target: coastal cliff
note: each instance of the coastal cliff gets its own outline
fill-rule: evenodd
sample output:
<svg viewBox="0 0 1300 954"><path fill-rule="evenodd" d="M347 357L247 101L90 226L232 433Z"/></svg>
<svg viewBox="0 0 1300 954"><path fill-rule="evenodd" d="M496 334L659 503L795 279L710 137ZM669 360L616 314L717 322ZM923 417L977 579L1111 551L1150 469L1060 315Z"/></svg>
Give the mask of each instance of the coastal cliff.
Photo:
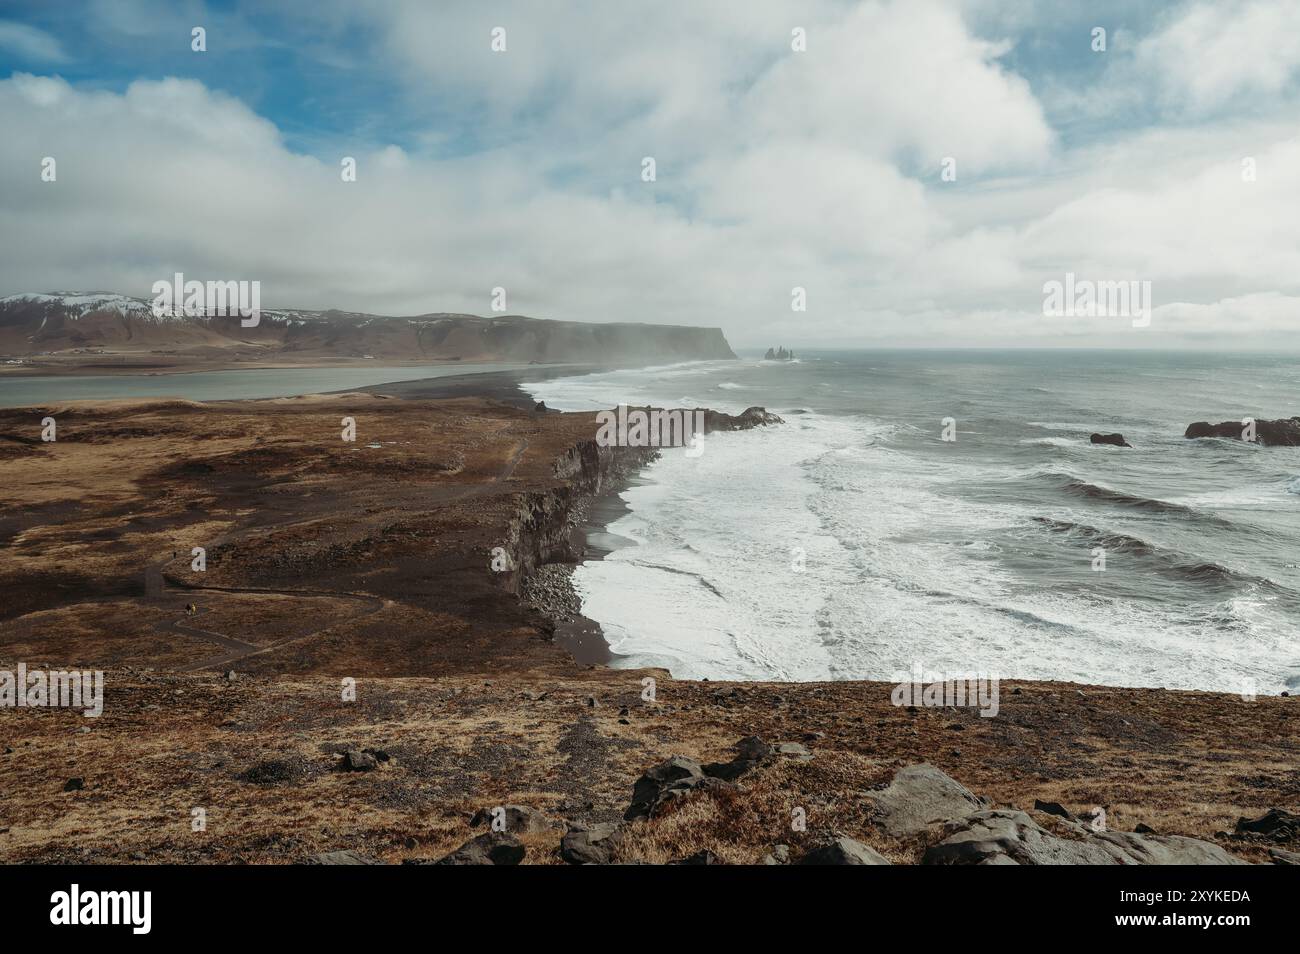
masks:
<svg viewBox="0 0 1300 954"><path fill-rule="evenodd" d="M581 508L657 451L596 444L594 415L531 412L488 399L418 401L349 392L327 396L242 402L105 402L0 410L6 548L0 549L0 670L28 661L104 670L104 719L89 733L79 711L15 708L5 715L11 755L0 759L0 785L6 793L0 862L278 863L299 861L474 862L482 855L527 863L1017 863L1289 861L1297 852L1295 773L1259 768L1297 762L1294 698L1004 681L998 719L966 707L895 704L889 682L729 683L675 679L666 670L591 666L570 659L536 602L515 598L508 575L488 569L495 546L514 556L519 580L570 554L567 531ZM158 791L201 791L213 806L208 837L190 837L190 800L177 797L174 832L159 826ZM708 430L771 422L763 410L705 417ZM498 805L512 823L483 844L482 812ZM47 413L60 422L57 443L33 438ZM355 416L358 441L338 439L341 416ZM71 824L81 833L75 843L48 834ZM1102 805L1112 838L1090 824ZM192 566L192 547L206 548L206 570ZM791 827L792 808L806 810L806 829ZM70 565L66 540L88 540Z"/></svg>
<svg viewBox="0 0 1300 954"><path fill-rule="evenodd" d="M262 309L255 327L243 327L238 317L185 316L156 318L147 299L103 293L17 294L0 300L0 352L12 371L35 365L46 371L73 357L84 366L136 365L147 357L150 366L225 358L227 362L312 361L331 363L374 360L433 363L442 361L542 363L639 364L736 358L719 328L631 323L589 323L508 315L484 317L466 314L438 313L399 317L333 310Z"/></svg>

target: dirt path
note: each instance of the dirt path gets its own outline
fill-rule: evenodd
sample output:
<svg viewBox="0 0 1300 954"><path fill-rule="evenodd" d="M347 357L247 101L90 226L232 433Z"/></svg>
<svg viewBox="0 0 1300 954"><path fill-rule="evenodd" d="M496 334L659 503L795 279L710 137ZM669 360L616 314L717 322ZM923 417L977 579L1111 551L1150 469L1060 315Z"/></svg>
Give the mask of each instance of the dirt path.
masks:
<svg viewBox="0 0 1300 954"><path fill-rule="evenodd" d="M391 601L363 594L321 590L294 590L254 587L210 586L178 584L182 591L326 598L357 601L365 604L363 609L353 616L301 636L264 646L260 646L220 633L191 626L185 621L189 616L166 623L157 624L155 628L163 632L172 632L216 643L225 648L226 652L183 667L178 667L177 671L188 672L228 665L248 657L280 649L292 644L310 639L326 629L345 624L377 613L389 605ZM173 558L169 557L149 566L150 578L158 580L157 589L152 595L159 597L165 595L168 586L163 570ZM196 605L196 616L211 612L210 607Z"/></svg>
<svg viewBox="0 0 1300 954"><path fill-rule="evenodd" d="M226 652L180 668L176 671L186 672L227 666L249 657L280 649L310 639L326 629L352 622L381 612L391 601L363 594L323 590L299 590L253 587L209 586L180 583L170 585L188 592L204 592L325 598L357 601L363 605L355 615L304 635L265 646L260 646L220 633L188 625L186 617L155 626L160 631L177 633L215 643L224 648ZM529 441L525 438L520 441L501 471L485 485L471 486L450 500L479 494L509 480L529 446ZM148 596L161 599L167 593L169 585L164 572L166 566L176 558L174 554L149 565L146 575ZM196 605L196 616L211 612L210 607ZM236 534L228 534L216 543L221 544Z"/></svg>

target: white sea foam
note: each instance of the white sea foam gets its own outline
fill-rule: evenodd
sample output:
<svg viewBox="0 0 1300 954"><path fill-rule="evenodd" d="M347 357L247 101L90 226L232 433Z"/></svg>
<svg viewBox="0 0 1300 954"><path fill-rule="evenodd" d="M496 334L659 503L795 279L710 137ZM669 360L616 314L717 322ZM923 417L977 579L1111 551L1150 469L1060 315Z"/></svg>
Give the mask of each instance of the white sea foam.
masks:
<svg viewBox="0 0 1300 954"><path fill-rule="evenodd" d="M1080 446L1084 443L1080 440L1060 437L1047 437L1039 438L1023 439L1019 441L1020 444L1029 445L1067 447Z"/></svg>
<svg viewBox="0 0 1300 954"><path fill-rule="evenodd" d="M975 462L916 457L890 444L901 426L861 418L808 412L777 427L710 435L701 458L669 450L645 471L646 482L622 493L632 512L609 527L636 544L576 568L573 579L587 615L600 622L623 666L663 666L682 678L807 680L841 678L886 680L918 658L934 669L977 669L1021 678L1236 691L1249 678L1264 692L1281 689L1285 675L1265 661L1295 658L1300 646L1266 605L1226 607L1223 611L1246 626L1246 636L1220 619L1171 618L1158 607L1115 599L1102 574L1090 573L1088 550L1081 549L1076 585L1061 592L1025 589L989 538L1038 533L1031 509L1013 501L984 504L955 492L973 483L1006 480L1006 470L985 471ZM552 408L607 408L618 402L667 404L678 391L671 368L560 379L525 386ZM735 375L735 363L719 362L698 373ZM1079 430L1083 425L1043 424L1050 429ZM721 411L741 409L712 401Z"/></svg>

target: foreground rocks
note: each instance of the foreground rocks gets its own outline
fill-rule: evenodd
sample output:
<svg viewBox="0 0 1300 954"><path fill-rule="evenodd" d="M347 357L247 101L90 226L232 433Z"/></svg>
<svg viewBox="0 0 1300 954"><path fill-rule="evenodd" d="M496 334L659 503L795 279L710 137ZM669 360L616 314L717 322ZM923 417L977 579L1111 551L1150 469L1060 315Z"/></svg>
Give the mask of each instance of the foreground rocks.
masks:
<svg viewBox="0 0 1300 954"><path fill-rule="evenodd" d="M872 848L851 838L841 836L835 837L811 849L800 861L800 865L890 865L889 861Z"/></svg>
<svg viewBox="0 0 1300 954"><path fill-rule="evenodd" d="M921 863L931 865L1051 865L1072 864L1095 865L1121 864L1138 865L1236 865L1245 863L1216 845L1192 838L1119 832L1093 832L1088 826L1066 822L1080 838L1064 838L1046 831L1024 812L1013 810L988 809L948 823L944 839L924 852Z"/></svg>
<svg viewBox="0 0 1300 954"><path fill-rule="evenodd" d="M699 762L683 756L674 756L644 772L634 785L632 801L624 814L625 821L651 817L659 813L667 804L684 797L697 789L726 787L729 782L705 774Z"/></svg>
<svg viewBox="0 0 1300 954"><path fill-rule="evenodd" d="M477 837L467 842L453 852L432 863L440 865L519 865L526 855L526 847L510 833L492 832ZM414 863L430 863L425 860Z"/></svg>
<svg viewBox="0 0 1300 954"><path fill-rule="evenodd" d="M561 840L560 853L563 860L571 864L609 864L613 859L613 854L622 838L621 825L607 823L586 828L581 827L570 829Z"/></svg>
<svg viewBox="0 0 1300 954"><path fill-rule="evenodd" d="M959 783L931 765L921 764L900 769L886 788L867 796L875 811L874 822L891 836L899 837L919 834L934 825L965 816L985 807L985 803Z"/></svg>
<svg viewBox="0 0 1300 954"><path fill-rule="evenodd" d="M1265 446L1300 446L1300 415L1287 419L1255 421L1255 442ZM1214 437L1241 441L1246 427L1241 421L1227 421L1216 424L1205 422L1196 422L1188 426L1184 434L1185 438L1197 438Z"/></svg>

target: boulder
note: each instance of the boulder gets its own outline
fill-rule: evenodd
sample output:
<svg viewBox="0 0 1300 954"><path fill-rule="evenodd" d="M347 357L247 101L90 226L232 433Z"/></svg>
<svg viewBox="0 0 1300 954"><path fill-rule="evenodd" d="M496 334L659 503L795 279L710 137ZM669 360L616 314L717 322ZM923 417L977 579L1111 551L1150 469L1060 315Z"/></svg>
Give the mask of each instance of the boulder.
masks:
<svg viewBox="0 0 1300 954"><path fill-rule="evenodd" d="M701 785L706 778L701 766L696 760L682 756L674 756L646 771L634 784L632 801L624 816L625 820L650 817L660 805L671 797L670 792L684 793Z"/></svg>
<svg viewBox="0 0 1300 954"><path fill-rule="evenodd" d="M622 838L622 827L614 823L606 823L585 827L575 827L570 829L561 840L560 853L563 860L570 864L611 864L614 852Z"/></svg>
<svg viewBox="0 0 1300 954"><path fill-rule="evenodd" d="M985 803L963 786L932 765L922 763L901 768L886 788L866 793L866 798L873 810L873 821L892 836L901 837L917 834L935 825L962 818L985 807Z"/></svg>
<svg viewBox="0 0 1300 954"><path fill-rule="evenodd" d="M1273 808L1257 819L1252 820L1242 817L1236 822L1235 831L1236 835L1259 835L1275 841L1293 841L1300 837L1300 815L1281 809Z"/></svg>
<svg viewBox="0 0 1300 954"><path fill-rule="evenodd" d="M1011 810L982 810L947 826L943 840L927 849L920 863L928 865L991 865L1112 864L1116 862L1104 849L1081 842L1065 840L1045 831L1023 812Z"/></svg>
<svg viewBox="0 0 1300 954"><path fill-rule="evenodd" d="M1091 840L1113 854L1123 864L1160 865L1240 865L1248 863L1212 843L1184 836L1168 835L1150 835L1112 831L1091 834Z"/></svg>
<svg viewBox="0 0 1300 954"><path fill-rule="evenodd" d="M802 865L890 865L889 861L869 846L851 838L840 836L834 836L809 850L798 863Z"/></svg>
<svg viewBox="0 0 1300 954"><path fill-rule="evenodd" d="M559 828L560 823L549 818L540 812L527 806L508 805L500 806L505 827L504 831L512 833L537 833ZM486 825L491 826L494 819L495 808L484 808L475 813L470 822L471 828Z"/></svg>
<svg viewBox="0 0 1300 954"><path fill-rule="evenodd" d="M1058 802L1042 801L1035 798L1034 810L1057 816L1066 819L1073 820L1074 816L1071 812Z"/></svg>
<svg viewBox="0 0 1300 954"><path fill-rule="evenodd" d="M1011 810L982 810L947 826L942 840L925 851L921 863L940 865L1062 865L1066 864L1107 865L1120 864L1135 865L1242 864L1246 863L1213 844L1181 836L1145 835L1121 832L1091 832L1082 825L1072 825L1083 836L1078 840L1062 838L1043 829L1023 812Z"/></svg>
<svg viewBox="0 0 1300 954"><path fill-rule="evenodd" d="M437 861L437 865L518 865L526 855L525 846L511 834L502 832L489 832L470 840L454 851Z"/></svg>
<svg viewBox="0 0 1300 954"><path fill-rule="evenodd" d="M378 761L375 756L367 752L351 749L345 751L338 767L343 771L366 772L374 770L378 767Z"/></svg>
<svg viewBox="0 0 1300 954"><path fill-rule="evenodd" d="M1109 445L1128 448L1133 447L1124 438L1122 434L1117 433L1107 434L1093 433L1090 437L1090 442L1095 445Z"/></svg>
<svg viewBox="0 0 1300 954"><path fill-rule="evenodd" d="M782 844L777 844L772 849L762 860L762 865L785 865L789 864L790 858L790 851L789 846Z"/></svg>
<svg viewBox="0 0 1300 954"><path fill-rule="evenodd" d="M705 775L727 781L734 781L772 755L775 750L757 736L747 736L734 745L738 755L729 762L723 763L706 763L701 767Z"/></svg>
<svg viewBox="0 0 1300 954"><path fill-rule="evenodd" d="M1300 446L1300 415L1289 419L1267 420L1255 420L1255 442L1265 446ZM1213 424L1206 422L1196 422L1188 426L1185 432L1185 438L1195 438L1214 437L1226 439L1242 440L1246 426L1239 420Z"/></svg>
<svg viewBox="0 0 1300 954"><path fill-rule="evenodd" d="M1300 866L1300 852L1290 851L1272 847L1269 851L1270 858L1273 864L1277 865Z"/></svg>

